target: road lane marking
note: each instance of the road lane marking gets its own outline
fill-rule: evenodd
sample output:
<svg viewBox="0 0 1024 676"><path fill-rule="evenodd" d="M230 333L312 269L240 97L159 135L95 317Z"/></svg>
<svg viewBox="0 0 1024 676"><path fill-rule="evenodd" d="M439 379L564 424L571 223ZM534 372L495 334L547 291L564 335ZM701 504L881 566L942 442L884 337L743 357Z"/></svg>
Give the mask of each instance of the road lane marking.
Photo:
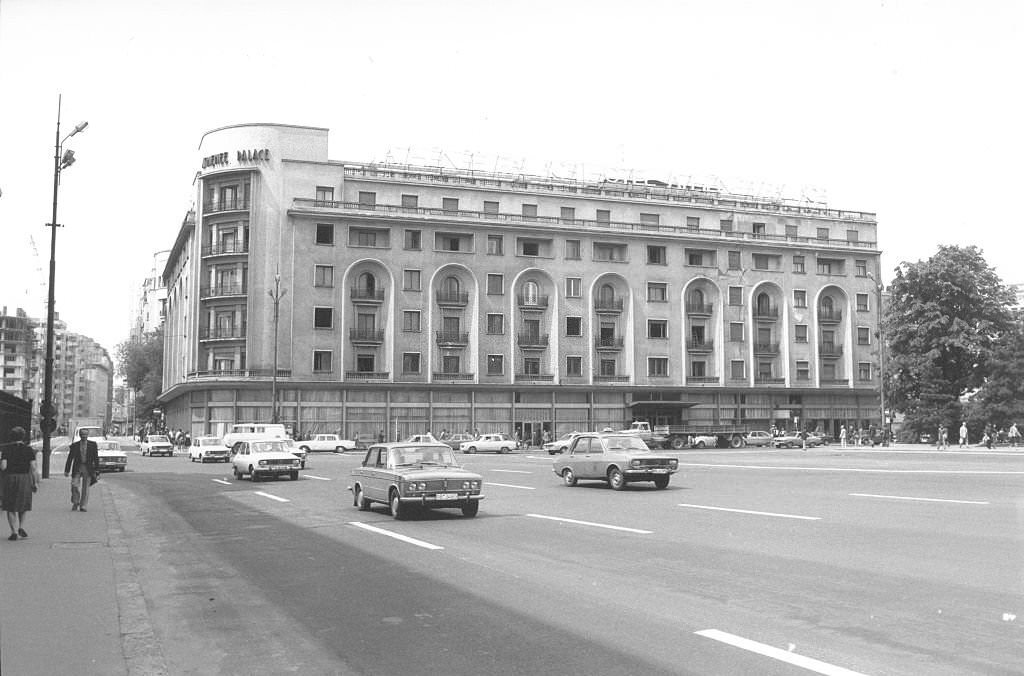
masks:
<svg viewBox="0 0 1024 676"><path fill-rule="evenodd" d="M911 474L992 475L1024 475L1024 471L980 470L906 470L884 469L850 468L818 467L788 466L781 465L777 466L744 465L700 463L686 463L680 462L679 466L722 468L757 469L782 470L799 470L831 472L876 473Z"/></svg>
<svg viewBox="0 0 1024 676"><path fill-rule="evenodd" d="M873 494L851 493L849 496L899 500L917 501L964 504L989 505L989 501L972 501L966 500L944 499L929 498Z"/></svg>
<svg viewBox="0 0 1024 676"><path fill-rule="evenodd" d="M545 515L529 513L525 515L530 517L569 523L580 525L584 525L613 530L643 534L652 534L653 531L617 526L612 525L572 519Z"/></svg>
<svg viewBox="0 0 1024 676"><path fill-rule="evenodd" d="M229 481L221 479L214 479L211 481L225 485L233 485Z"/></svg>
<svg viewBox="0 0 1024 676"><path fill-rule="evenodd" d="M509 473L528 474L532 474L532 471L518 470L499 469L489 470L493 472Z"/></svg>
<svg viewBox="0 0 1024 676"><path fill-rule="evenodd" d="M379 534L389 537L430 550L443 550L444 547L413 538L390 531L376 527L370 525L362 522L349 522L349 524L358 528Z"/></svg>
<svg viewBox="0 0 1024 676"><path fill-rule="evenodd" d="M255 491L254 494L271 499L276 501L286 503L291 501L284 498L260 491Z"/></svg>
<svg viewBox="0 0 1024 676"><path fill-rule="evenodd" d="M528 490L535 490L535 488L531 487L516 485L499 483L491 482L486 482L486 486L496 486L512 488Z"/></svg>
<svg viewBox="0 0 1024 676"><path fill-rule="evenodd" d="M715 629L696 631L695 634L771 658L821 674L829 676L865 676L864 674L808 657L731 634Z"/></svg>
<svg viewBox="0 0 1024 676"><path fill-rule="evenodd" d="M676 506L718 511L720 511L778 517L805 520L820 520L821 517L797 515L759 511L747 510L701 505L680 503Z"/></svg>
<svg viewBox="0 0 1024 676"><path fill-rule="evenodd" d="M326 481L331 481L332 479L315 475L312 475L304 474L303 477L311 479Z"/></svg>

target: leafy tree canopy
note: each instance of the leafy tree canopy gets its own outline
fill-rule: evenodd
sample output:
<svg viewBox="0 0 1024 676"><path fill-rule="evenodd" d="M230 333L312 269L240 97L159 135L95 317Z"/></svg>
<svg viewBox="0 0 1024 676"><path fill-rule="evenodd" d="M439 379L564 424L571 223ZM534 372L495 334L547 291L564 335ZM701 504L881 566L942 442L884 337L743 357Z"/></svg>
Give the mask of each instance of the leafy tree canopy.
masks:
<svg viewBox="0 0 1024 676"><path fill-rule="evenodd" d="M1024 426L1024 327L1018 322L995 349L989 359L990 373L985 383L970 401L967 414L969 425L976 434L974 427L980 430L986 423L992 423L998 428L1007 428L1016 421L1019 426Z"/></svg>
<svg viewBox="0 0 1024 676"><path fill-rule="evenodd" d="M156 405L162 386L163 334L162 328L143 336L142 341L124 341L117 346L117 363L119 373L124 376L128 386L137 392L136 405L140 417L147 417Z"/></svg>

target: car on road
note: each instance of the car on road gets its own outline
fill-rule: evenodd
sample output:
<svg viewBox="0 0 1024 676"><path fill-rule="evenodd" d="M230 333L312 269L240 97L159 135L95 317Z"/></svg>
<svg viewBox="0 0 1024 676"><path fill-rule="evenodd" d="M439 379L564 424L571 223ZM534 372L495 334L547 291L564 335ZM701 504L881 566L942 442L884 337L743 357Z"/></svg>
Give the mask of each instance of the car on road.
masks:
<svg viewBox="0 0 1024 676"><path fill-rule="evenodd" d="M624 433L581 433L572 443L567 454L558 456L553 462L553 472L561 477L566 486L576 486L579 480L604 480L615 490L622 490L629 483L642 482L653 482L659 490L669 486L670 476L678 470L678 459L672 456L653 453L642 439L635 435Z"/></svg>
<svg viewBox="0 0 1024 676"><path fill-rule="evenodd" d="M339 452L353 450L356 448L356 441L343 439L338 434L316 434L310 439L297 442L300 449L306 452Z"/></svg>
<svg viewBox="0 0 1024 676"><path fill-rule="evenodd" d="M475 435L468 433L456 433L439 440L448 445L454 450L460 450L460 445L464 442L472 441L476 439Z"/></svg>
<svg viewBox="0 0 1024 676"><path fill-rule="evenodd" d="M271 438L287 438L286 430L284 424L270 423L240 423L233 425L230 431L224 435L223 442L228 448L234 448L235 443L243 440L251 440Z"/></svg>
<svg viewBox="0 0 1024 676"><path fill-rule="evenodd" d="M197 461L204 463L208 461L213 462L224 462L226 463L230 461L230 449L224 445L222 441L219 437L211 436L202 436L193 438L189 451L189 458L191 463Z"/></svg>
<svg viewBox="0 0 1024 676"><path fill-rule="evenodd" d="M765 431L751 431L746 434L743 439L745 446L770 447L772 444L773 438L769 432Z"/></svg>
<svg viewBox="0 0 1024 676"><path fill-rule="evenodd" d="M99 467L99 471L113 471L124 472L126 468L127 458L127 454L121 450L119 442L112 440L96 439L98 451Z"/></svg>
<svg viewBox="0 0 1024 676"><path fill-rule="evenodd" d="M360 466L351 469L353 504L361 511L369 510L372 503L387 504L394 519L402 519L412 510L418 508L460 508L464 516L471 517L477 515L482 496L483 480L481 475L462 468L456 461L453 449L447 444L435 442L407 442L376 444L369 448Z"/></svg>
<svg viewBox="0 0 1024 676"><path fill-rule="evenodd" d="M804 445L804 440L799 432L787 432L773 438L772 444L776 448L802 448ZM820 436L814 434L808 433L806 439L806 447L810 448L823 445L825 440Z"/></svg>
<svg viewBox="0 0 1024 676"><path fill-rule="evenodd" d="M300 467L300 459L288 450L281 439L238 441L232 448L232 467L234 478L240 479L247 474L254 483L266 478L288 475L292 481L297 480Z"/></svg>
<svg viewBox="0 0 1024 676"><path fill-rule="evenodd" d="M571 444L572 440L576 438L579 434L578 432L565 433L557 439L543 444L542 448L551 455L565 453Z"/></svg>
<svg viewBox="0 0 1024 676"><path fill-rule="evenodd" d="M517 444L514 438L507 434L501 433L481 434L477 439L460 443L460 451L464 453L489 452L504 453L508 453L516 449Z"/></svg>
<svg viewBox="0 0 1024 676"><path fill-rule="evenodd" d="M173 456L174 448L173 444L166 435L151 434L147 436L141 445L142 450L141 453L144 457L147 455L151 457L158 455L170 457Z"/></svg>
<svg viewBox="0 0 1024 676"><path fill-rule="evenodd" d="M716 448L718 445L718 437L714 435L706 435L699 434L691 436L690 445L693 448Z"/></svg>
<svg viewBox="0 0 1024 676"><path fill-rule="evenodd" d="M300 462L300 468L304 469L306 466L307 451L301 447L293 440L289 438L280 439L282 441L287 451L299 458Z"/></svg>

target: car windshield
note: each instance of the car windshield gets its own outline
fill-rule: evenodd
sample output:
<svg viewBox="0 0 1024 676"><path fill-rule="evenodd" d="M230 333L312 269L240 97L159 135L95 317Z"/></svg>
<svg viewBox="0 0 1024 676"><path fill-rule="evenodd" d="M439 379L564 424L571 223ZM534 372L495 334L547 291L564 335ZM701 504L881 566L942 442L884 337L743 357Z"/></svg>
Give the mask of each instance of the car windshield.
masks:
<svg viewBox="0 0 1024 676"><path fill-rule="evenodd" d="M162 442L165 443L169 443L167 436L157 435L151 435L147 438L149 443L158 443Z"/></svg>
<svg viewBox="0 0 1024 676"><path fill-rule="evenodd" d="M390 457L391 463L394 467L424 465L434 465L445 466L457 464L451 449L447 447L428 446L430 447L403 447L390 450Z"/></svg>
<svg viewBox="0 0 1024 676"><path fill-rule="evenodd" d="M252 452L287 452L283 442L278 440L273 441L268 441L252 442L251 447Z"/></svg>
<svg viewBox="0 0 1024 676"><path fill-rule="evenodd" d="M606 437L606 445L609 450L650 451L646 445L643 440L638 437L627 435L614 437Z"/></svg>
<svg viewBox="0 0 1024 676"><path fill-rule="evenodd" d="M221 440L216 438L203 438L199 440L199 446L218 446L222 445Z"/></svg>
<svg viewBox="0 0 1024 676"><path fill-rule="evenodd" d="M119 450L119 443L115 441L96 441L98 450Z"/></svg>

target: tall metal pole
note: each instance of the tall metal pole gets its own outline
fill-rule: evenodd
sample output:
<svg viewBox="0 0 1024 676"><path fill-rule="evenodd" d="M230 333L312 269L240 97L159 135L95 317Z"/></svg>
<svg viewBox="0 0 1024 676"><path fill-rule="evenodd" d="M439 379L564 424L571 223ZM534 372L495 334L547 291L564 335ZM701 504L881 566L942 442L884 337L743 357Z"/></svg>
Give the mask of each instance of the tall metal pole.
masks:
<svg viewBox="0 0 1024 676"><path fill-rule="evenodd" d="M41 430L43 434L42 455L42 478L48 478L50 466L52 422L55 412L52 400L53 386L54 322L55 287L55 262L58 192L60 169L60 120L61 94L58 98L58 111L56 127L53 184L52 218L49 224L51 228L46 336L46 347L44 367L44 395L40 408Z"/></svg>
<svg viewBox="0 0 1024 676"><path fill-rule="evenodd" d="M288 292L280 289L281 276L276 272L274 280L274 291L267 291L274 303L274 308L273 321L274 327L273 350L272 393L272 423L279 423L278 408L277 383L278 369L278 335L279 305L280 299Z"/></svg>
<svg viewBox="0 0 1024 676"><path fill-rule="evenodd" d="M877 312L880 368L879 369L880 383L879 387L880 395L881 424L883 437L883 445L888 445L891 441L889 433L890 429L887 423L886 417L885 394L885 339L882 314L882 296L883 286L880 281L876 281L877 301Z"/></svg>

